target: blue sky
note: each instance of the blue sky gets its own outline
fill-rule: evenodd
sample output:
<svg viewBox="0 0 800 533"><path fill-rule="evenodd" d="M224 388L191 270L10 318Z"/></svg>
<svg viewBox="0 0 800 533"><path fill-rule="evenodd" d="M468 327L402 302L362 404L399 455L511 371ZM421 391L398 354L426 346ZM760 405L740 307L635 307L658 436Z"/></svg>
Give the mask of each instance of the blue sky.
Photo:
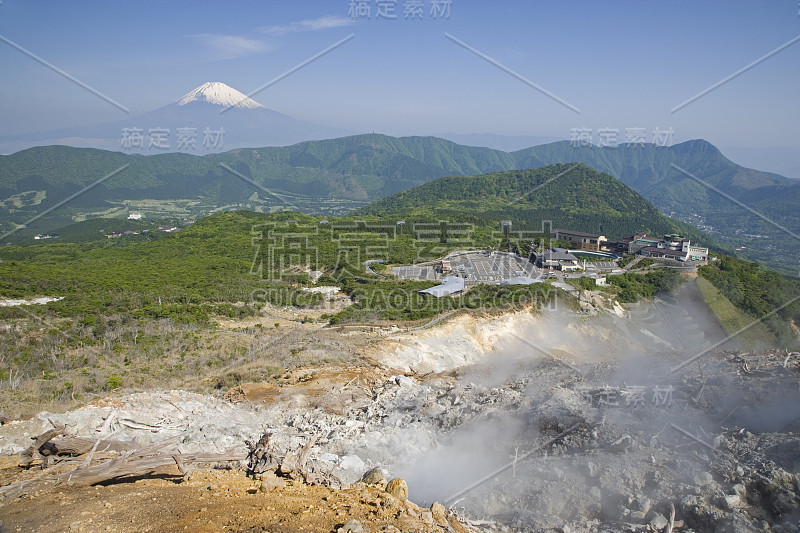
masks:
<svg viewBox="0 0 800 533"><path fill-rule="evenodd" d="M130 109L130 116L0 41L0 134L35 131L124 119L166 105L205 81L222 81L243 92L249 92L352 33L354 39L254 97L265 106L303 120L355 130L401 135L453 132L569 137L571 128L616 128L623 134L627 127L673 129L677 140L704 138L720 146L800 146L800 41L677 112L669 110L800 34L798 0L702 2L692 1L451 1L449 19L432 19L429 0L423 0L423 20L404 20L405 0L394 1L397 20L375 20L378 0L371 0L371 18L350 19L349 0L238 2L49 2L30 0L1 0L0 34L67 72ZM447 32L581 110L579 115L445 38Z"/></svg>

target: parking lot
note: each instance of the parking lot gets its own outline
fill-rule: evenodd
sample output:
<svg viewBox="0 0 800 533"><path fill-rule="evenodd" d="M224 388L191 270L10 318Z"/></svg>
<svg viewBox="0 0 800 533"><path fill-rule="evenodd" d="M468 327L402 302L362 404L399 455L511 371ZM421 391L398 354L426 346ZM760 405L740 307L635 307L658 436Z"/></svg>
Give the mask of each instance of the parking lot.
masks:
<svg viewBox="0 0 800 533"><path fill-rule="evenodd" d="M392 267L392 274L401 279L414 280L436 280L441 278L436 272L433 266L401 266L399 267Z"/></svg>
<svg viewBox="0 0 800 533"><path fill-rule="evenodd" d="M443 275L456 275L465 278L467 282L480 283L498 284L507 279L522 276L537 278L542 272L526 259L513 254L495 253L488 255L484 253L470 253L452 256L450 260L452 271ZM423 280L434 280L441 279L442 275L435 271L433 266L404 266L392 268L392 273L402 279Z"/></svg>
<svg viewBox="0 0 800 533"><path fill-rule="evenodd" d="M599 270L604 271L610 271L619 268L614 261L599 261L591 263L599 269ZM588 267L588 262L587 265Z"/></svg>
<svg viewBox="0 0 800 533"><path fill-rule="evenodd" d="M594 275L612 271L619 268L614 262L610 261L604 261L590 262L586 261L586 273ZM581 267L583 264L581 261Z"/></svg>

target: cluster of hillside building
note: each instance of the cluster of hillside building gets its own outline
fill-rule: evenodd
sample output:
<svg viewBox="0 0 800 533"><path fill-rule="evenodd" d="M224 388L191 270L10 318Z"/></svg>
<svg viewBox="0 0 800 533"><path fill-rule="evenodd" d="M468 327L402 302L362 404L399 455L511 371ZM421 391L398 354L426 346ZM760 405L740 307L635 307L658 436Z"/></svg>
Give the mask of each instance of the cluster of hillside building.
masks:
<svg viewBox="0 0 800 533"><path fill-rule="evenodd" d="M633 235L627 245L627 253L636 253L648 257L670 259L683 262L707 262L709 252L708 248L692 245L691 241L687 238L674 234L667 235L660 239L649 238L644 234Z"/></svg>
<svg viewBox="0 0 800 533"><path fill-rule="evenodd" d="M616 261L624 255L634 254L679 266L703 264L708 261L708 248L693 245L690 239L671 233L660 238L648 237L644 232L626 236L619 242L613 242L601 235L562 229L552 229L551 239L567 244L570 248L552 247L540 252L533 252L528 259L539 269L566 272L582 271L598 285L606 285L607 275L623 273ZM436 262L434 266L424 267L431 270L430 275L441 275L441 285L419 291L437 297L460 295L467 289L468 284L483 283L493 283L503 285L524 285L543 282L541 274L534 278L534 271L517 274L497 267L502 261L490 259L488 267L477 264L503 252L460 252L452 254ZM476 256L469 265L455 268L457 259L463 263L463 257ZM524 259L515 256L520 263L518 269L526 270ZM418 272L406 279L436 279L430 277L418 278ZM487 268L495 272L492 276L486 277ZM541 244L533 242L532 249Z"/></svg>
<svg viewBox="0 0 800 533"><path fill-rule="evenodd" d="M651 258L681 262L703 263L708 261L708 248L693 245L690 239L676 234L665 235L661 238L648 237L644 232L625 236L618 242L609 241L605 236L601 235L563 229L552 229L552 236L554 240L570 243L572 250L620 255L629 254L636 254ZM537 254L533 258L538 268L547 268L564 271L573 271L579 269L579 258L573 254L568 249L554 247Z"/></svg>

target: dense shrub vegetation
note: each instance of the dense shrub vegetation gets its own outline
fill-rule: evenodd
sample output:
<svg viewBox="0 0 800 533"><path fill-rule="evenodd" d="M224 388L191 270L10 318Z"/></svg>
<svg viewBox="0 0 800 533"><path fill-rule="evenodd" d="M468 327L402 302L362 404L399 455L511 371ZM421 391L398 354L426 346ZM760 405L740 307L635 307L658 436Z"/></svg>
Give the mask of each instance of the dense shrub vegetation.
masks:
<svg viewBox="0 0 800 533"><path fill-rule="evenodd" d="M665 268L661 268L650 272L646 274L632 273L627 273L619 275L609 276L608 281L612 286L620 287L616 297L622 302L637 302L641 297L649 299L659 292L670 292L677 288L682 282L681 276L677 271Z"/></svg>
<svg viewBox="0 0 800 533"><path fill-rule="evenodd" d="M700 268L700 274L714 285L737 307L752 316L754 320L760 319L773 331L784 346L797 345L797 332L793 331L792 324L800 324L800 281L788 279L775 272L766 270L757 264L727 256L719 256L716 261Z"/></svg>

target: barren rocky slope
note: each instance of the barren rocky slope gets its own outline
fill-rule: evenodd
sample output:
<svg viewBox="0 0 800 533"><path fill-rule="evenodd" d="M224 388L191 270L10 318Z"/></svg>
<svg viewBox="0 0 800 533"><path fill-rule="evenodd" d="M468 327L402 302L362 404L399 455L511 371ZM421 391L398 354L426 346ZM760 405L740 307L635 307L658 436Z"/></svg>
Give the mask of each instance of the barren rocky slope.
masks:
<svg viewBox="0 0 800 533"><path fill-rule="evenodd" d="M138 447L176 435L175 452L217 452L254 443L269 433L270 461L262 460L256 480L239 471L197 471L183 482L174 466L164 476L94 488L50 488L21 499L6 499L0 508L0 523L10 530L153 530L196 530L257 531L335 531L354 518L365 531L461 528L434 518L431 506L438 501L459 515L464 526L481 530L548 531L798 531L800 497L800 355L778 350L744 353L720 345L719 332L695 309L661 302L629 310L624 318L607 314L586 319L567 312L523 313L492 318L462 317L427 331L392 335L368 352L377 365L298 369L280 376L280 381L242 386L217 399L179 391L146 392L107 400L61 415L45 415L0 426L0 451L11 456L30 444L30 438L63 423L75 435L135 442ZM385 480L397 477L405 479L412 505L385 493ZM49 473L5 468L3 483ZM374 467L380 471L372 485L355 483ZM261 489L262 484L277 479L278 487Z"/></svg>

